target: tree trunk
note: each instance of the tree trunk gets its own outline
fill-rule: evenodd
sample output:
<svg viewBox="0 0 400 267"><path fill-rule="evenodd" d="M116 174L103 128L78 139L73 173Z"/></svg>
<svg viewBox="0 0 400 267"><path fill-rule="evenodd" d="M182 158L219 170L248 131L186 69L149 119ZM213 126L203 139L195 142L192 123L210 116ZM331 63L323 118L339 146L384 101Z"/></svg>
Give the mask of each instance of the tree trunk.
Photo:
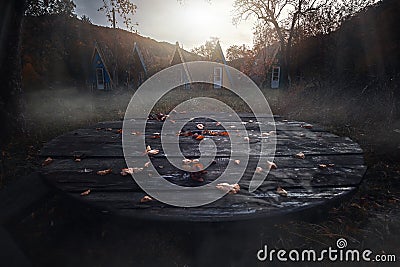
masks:
<svg viewBox="0 0 400 267"><path fill-rule="evenodd" d="M24 132L24 122L22 112L23 103L22 99L21 76L21 45L20 40L22 23L25 7L25 0L1 0L0 5L0 76L1 80L0 93L0 119L1 123L0 138L0 148L3 149L4 145L9 141L11 136Z"/></svg>

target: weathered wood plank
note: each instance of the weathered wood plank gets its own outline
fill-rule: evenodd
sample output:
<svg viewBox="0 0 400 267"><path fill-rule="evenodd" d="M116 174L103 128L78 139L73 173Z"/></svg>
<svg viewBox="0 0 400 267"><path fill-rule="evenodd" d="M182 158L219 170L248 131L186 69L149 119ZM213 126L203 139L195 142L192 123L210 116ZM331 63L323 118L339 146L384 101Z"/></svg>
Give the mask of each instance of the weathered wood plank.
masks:
<svg viewBox="0 0 400 267"><path fill-rule="evenodd" d="M302 127L309 124L303 122L287 121L277 117L275 123L266 126L273 131L276 124L276 136L272 137L260 135L260 126L255 120L253 114L242 114L242 120L246 123L232 122L228 116L221 121L232 134L237 134L235 130L244 125L250 138L249 150L231 146L229 136L205 136L217 146L217 156L214 163L207 168L207 172L201 175L205 182L193 181L189 173L176 168L168 161L162 147L160 138L154 138L155 133L161 133L163 122L147 121L146 133L135 133L125 144L134 145L144 141L154 149L160 149L159 155L151 157L151 161L162 177L158 177L145 167L142 173L149 176L149 186L158 190L161 178L182 186L196 186L212 182L224 172L229 162L236 159L230 157L232 152L238 152L238 157L249 156L249 161L239 183L242 191L235 195L230 195L203 207L189 209L172 207L157 201L141 204L140 200L145 194L130 176L121 176L119 171L127 166L122 152L121 135L122 122L104 122L60 136L45 145L41 152L42 157L50 156L55 159L53 163L43 168L41 174L49 183L78 200L96 206L101 210L111 211L118 215L158 219L210 221L232 220L274 216L323 205L353 192L361 181L366 169L360 146L348 138L334 135L317 126ZM260 166L264 166L271 147L270 138L277 138L275 162L279 169L271 170L267 178L257 190L251 194L248 190L249 184L260 157L262 157ZM199 149L199 141L187 136L182 136L174 140L170 139L166 143L179 142L180 151L188 158L197 158L201 155ZM211 131L225 131L223 127L218 125L211 119L196 118L184 126L183 131L197 131L196 124L202 123ZM138 149L125 160L143 162L144 151ZM234 164L229 173L229 177L236 176L240 178L242 166ZM277 187L284 187L289 193L286 198L276 193ZM105 176L96 175L97 171L112 168L112 173ZM134 131L139 122L135 121L125 130ZM176 136L178 128L166 133L166 137ZM300 152L306 155L305 159L298 159L292 156ZM81 155L81 162L73 162L73 155ZM88 196L79 195L88 189L92 190ZM178 198L181 196L179 190L170 193ZM261 141L268 146L265 151L261 151ZM319 167L320 164L334 164L330 167ZM204 143L202 149L213 147ZM176 158L175 153L167 157Z"/></svg>

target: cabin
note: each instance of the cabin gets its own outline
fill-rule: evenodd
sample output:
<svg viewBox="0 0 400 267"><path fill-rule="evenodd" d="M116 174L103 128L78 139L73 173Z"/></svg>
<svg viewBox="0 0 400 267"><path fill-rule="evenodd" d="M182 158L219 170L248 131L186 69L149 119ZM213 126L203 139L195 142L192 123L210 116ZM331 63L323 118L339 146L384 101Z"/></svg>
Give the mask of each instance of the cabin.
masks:
<svg viewBox="0 0 400 267"><path fill-rule="evenodd" d="M98 44L97 41L94 46L94 49L91 62L92 89L99 90L110 90L114 87L113 80L108 67L107 62L102 50Z"/></svg>
<svg viewBox="0 0 400 267"><path fill-rule="evenodd" d="M279 42L275 43L265 47L260 51L256 57L254 62L252 79L256 82L263 86L268 87L272 89L276 89L280 88L281 84L281 78L282 74L281 67L281 47Z"/></svg>
<svg viewBox="0 0 400 267"><path fill-rule="evenodd" d="M129 66L129 70L127 72L128 75L127 80L127 87L136 89L141 86L144 81L148 78L148 73L146 65L142 54L137 43L135 42L134 44L133 51Z"/></svg>
<svg viewBox="0 0 400 267"><path fill-rule="evenodd" d="M179 72L176 78L178 82L179 81L184 84L183 88L187 89L190 89L192 80L191 79L186 63L187 62L184 56L183 57L182 49L179 44L179 42L176 42L175 50L170 62L170 66L179 65L177 64L182 64L182 67Z"/></svg>
<svg viewBox="0 0 400 267"><path fill-rule="evenodd" d="M228 84L232 85L232 79L231 74L227 66L229 66L228 65L223 52L220 44L219 41L218 41L214 50L211 57L211 61L225 65L225 67L214 67L213 72L213 83L214 83L213 87L216 89L222 88L223 83L224 84Z"/></svg>

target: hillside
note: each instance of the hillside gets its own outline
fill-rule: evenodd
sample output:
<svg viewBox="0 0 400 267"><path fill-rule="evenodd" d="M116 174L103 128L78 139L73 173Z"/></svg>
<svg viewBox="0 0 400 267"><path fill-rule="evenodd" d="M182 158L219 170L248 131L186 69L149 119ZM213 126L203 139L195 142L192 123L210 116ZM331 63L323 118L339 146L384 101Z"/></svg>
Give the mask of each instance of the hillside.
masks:
<svg viewBox="0 0 400 267"><path fill-rule="evenodd" d="M25 89L55 85L77 85L82 86L86 84L90 78L90 62L93 52L95 42L111 51L113 61L118 62L118 78L122 81L127 69L134 42L138 42L150 75L168 66L176 46L165 42L158 42L153 39L119 29L115 29L88 24L74 18L58 16L43 16L41 17L26 17L24 23L22 44L23 48L23 85ZM187 60L196 60L196 56L184 50L184 55Z"/></svg>
<svg viewBox="0 0 400 267"><path fill-rule="evenodd" d="M295 64L295 70L299 76L317 78L315 77L341 82L367 82L373 80L391 79L398 76L400 69L400 30L398 23L398 15L400 12L400 2L396 0L383 0L383 1L361 12L344 22L342 26L336 31L326 36L316 36L302 41L296 48L294 52L296 60Z"/></svg>

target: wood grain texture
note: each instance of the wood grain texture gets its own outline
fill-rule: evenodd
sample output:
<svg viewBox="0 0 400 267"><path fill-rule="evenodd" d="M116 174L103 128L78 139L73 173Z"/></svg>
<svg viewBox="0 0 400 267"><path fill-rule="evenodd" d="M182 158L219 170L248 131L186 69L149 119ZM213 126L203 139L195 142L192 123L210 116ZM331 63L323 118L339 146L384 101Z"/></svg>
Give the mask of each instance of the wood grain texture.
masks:
<svg viewBox="0 0 400 267"><path fill-rule="evenodd" d="M41 174L47 182L75 199L96 207L102 211L109 211L121 216L166 220L209 221L235 220L279 216L307 209L323 207L352 193L361 182L366 169L363 157L363 152L359 145L348 138L334 135L317 126L307 127L305 122L287 121L275 116L276 128L271 126L276 134L276 152L274 161L279 168L270 171L266 180L254 193L248 193L249 184L257 166L266 166L266 151L261 151L261 142L269 143L268 136L261 135L259 126L252 114L241 114L250 139L250 149L237 151L241 155L249 155L249 161L245 171L239 182L241 189L237 195L228 195L213 203L197 208L181 208L169 206L155 200L147 203L140 203L140 199L146 195L130 176L121 176L120 171L127 166L122 151L122 122L105 122L67 133L54 139L45 145L41 152L42 160L51 156L54 160L52 164L42 167ZM236 148L231 146L229 136L204 136L216 143L217 153L214 164L210 165L202 176L204 182L193 181L189 173L173 166L168 160L163 151L160 138L155 137L154 133L160 133L163 122L155 121L148 121L145 133L133 133L127 144L144 140L147 145L160 150L159 154L150 158L158 173L153 172L144 167L143 172L148 175L150 185L156 189L161 178L182 186L197 186L214 181L225 171L229 162L236 159L229 157ZM182 136L178 139L180 148L185 157L193 159L200 157L199 142L190 136ZM222 126L217 126L214 120L197 118L184 125L183 131L197 132L196 123L203 123L209 131L226 131ZM137 151L128 158L133 161L144 156L144 151ZM226 119L222 124L232 129L240 124ZM235 166L228 175L240 176L240 166ZM277 194L277 187L283 187L288 193L287 197ZM104 176L97 175L97 171L111 169L111 173ZM301 151L305 154L305 159L298 159L293 156ZM180 129L173 131L165 134L174 137ZM89 189L92 191L86 196L81 196L81 193ZM127 127L128 131L134 131L135 127ZM80 157L80 162L74 161L74 157ZM173 193L179 198L179 189ZM177 155L167 155L172 158Z"/></svg>

